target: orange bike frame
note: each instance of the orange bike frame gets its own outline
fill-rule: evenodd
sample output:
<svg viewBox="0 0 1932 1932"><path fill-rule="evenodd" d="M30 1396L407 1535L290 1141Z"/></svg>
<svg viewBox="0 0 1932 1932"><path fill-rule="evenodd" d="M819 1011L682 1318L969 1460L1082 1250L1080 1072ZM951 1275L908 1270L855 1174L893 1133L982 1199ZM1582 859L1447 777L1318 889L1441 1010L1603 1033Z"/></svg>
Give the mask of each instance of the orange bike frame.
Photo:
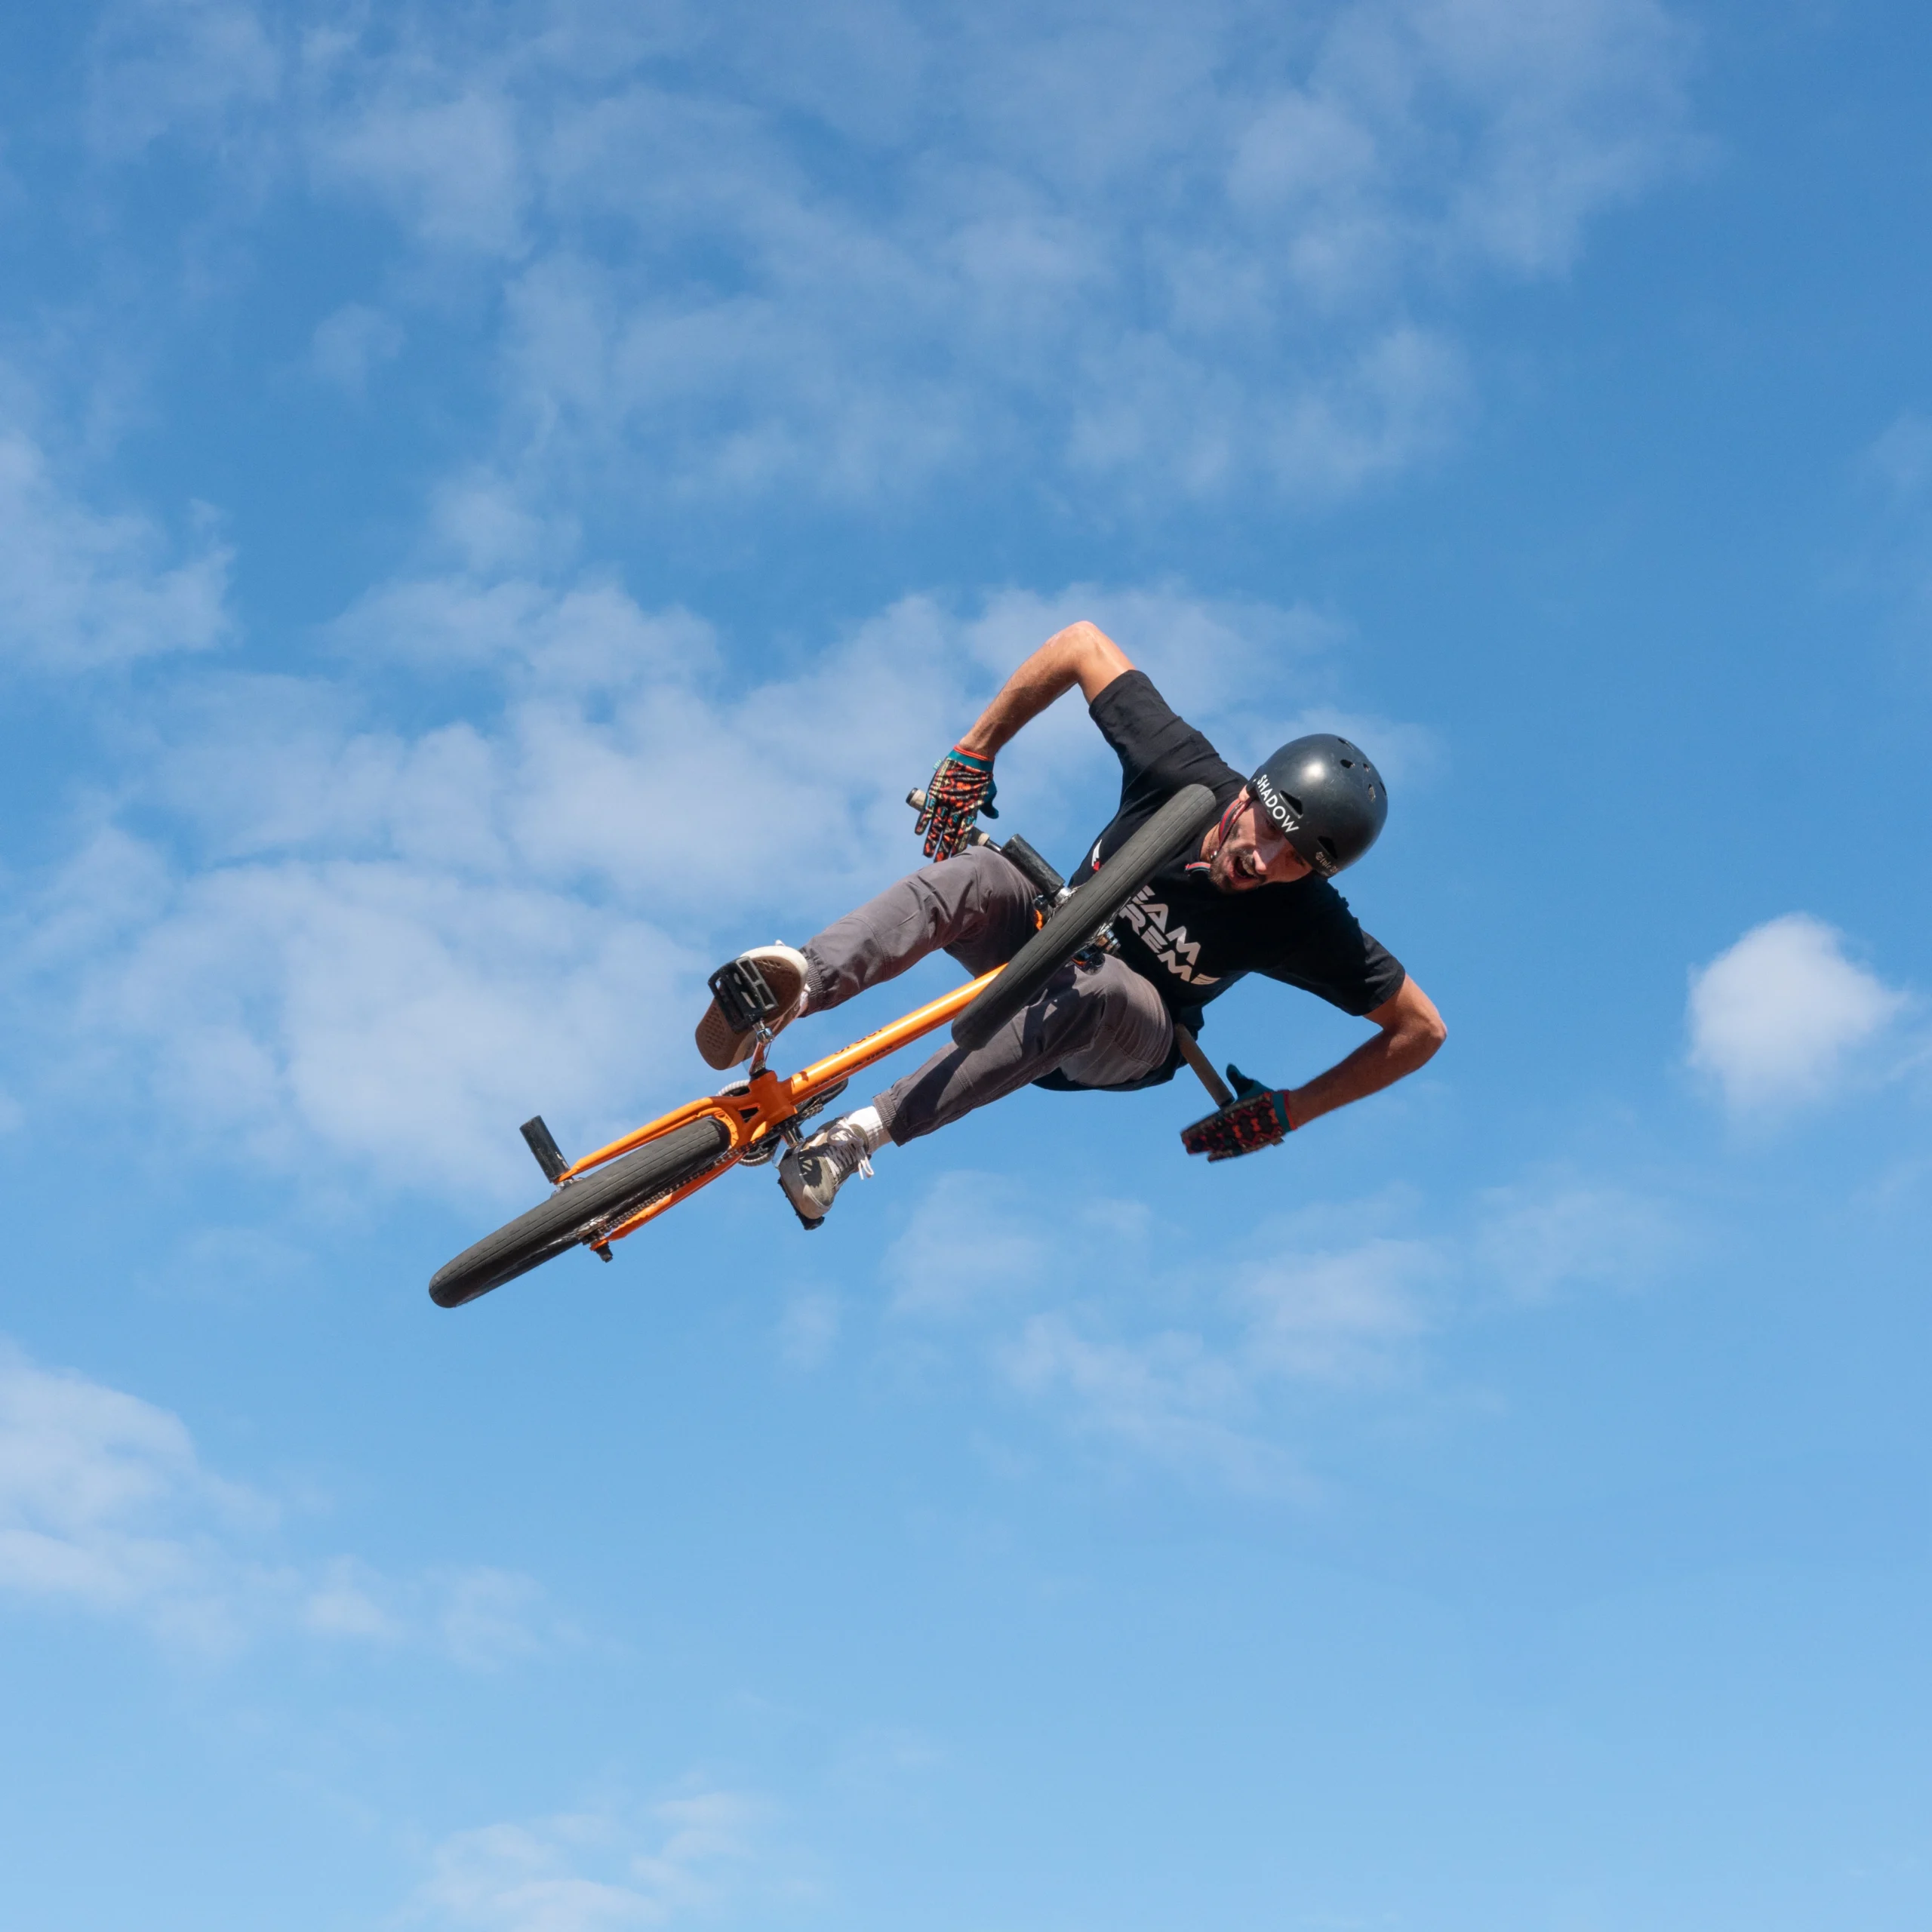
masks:
<svg viewBox="0 0 1932 1932"><path fill-rule="evenodd" d="M723 1094L699 1099L643 1125L571 1164L558 1179L566 1182L695 1121L709 1117L721 1121L731 1137L715 1163L674 1190L653 1201L609 1232L606 1241L626 1236L737 1164L755 1145L781 1131L811 1100L865 1068L946 1023L965 1008L1004 968L998 967L786 1079L763 1066L764 1042L752 1059L750 1078Z"/></svg>

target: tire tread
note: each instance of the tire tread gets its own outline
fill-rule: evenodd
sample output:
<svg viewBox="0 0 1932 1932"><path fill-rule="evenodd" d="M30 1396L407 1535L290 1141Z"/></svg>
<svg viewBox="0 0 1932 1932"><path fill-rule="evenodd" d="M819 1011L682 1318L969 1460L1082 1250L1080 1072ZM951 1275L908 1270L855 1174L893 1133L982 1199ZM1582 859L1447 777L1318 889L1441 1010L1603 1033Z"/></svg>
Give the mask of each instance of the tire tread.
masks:
<svg viewBox="0 0 1932 1932"><path fill-rule="evenodd" d="M431 1298L442 1307L454 1307L473 1300L570 1248L601 1227L607 1229L653 1199L693 1178L722 1156L729 1143L728 1129L715 1116L693 1121L558 1189L547 1199L471 1246L435 1272L429 1287Z"/></svg>
<svg viewBox="0 0 1932 1932"><path fill-rule="evenodd" d="M951 1030L956 1044L970 1051L983 1046L1001 1026L1034 998L1049 979L1085 946L1164 863L1201 836L1220 811L1211 789L1196 783L1185 787L1168 800L1057 909L991 984L955 1017Z"/></svg>

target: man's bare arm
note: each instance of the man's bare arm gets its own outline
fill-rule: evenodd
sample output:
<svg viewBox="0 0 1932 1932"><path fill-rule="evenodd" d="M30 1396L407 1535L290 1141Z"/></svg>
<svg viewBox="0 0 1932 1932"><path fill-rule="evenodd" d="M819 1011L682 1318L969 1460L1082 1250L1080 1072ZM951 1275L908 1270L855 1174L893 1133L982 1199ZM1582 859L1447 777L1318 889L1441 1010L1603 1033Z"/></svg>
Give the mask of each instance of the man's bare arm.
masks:
<svg viewBox="0 0 1932 1932"><path fill-rule="evenodd" d="M1017 669L958 745L961 749L978 757L991 759L1026 723L1077 684L1089 703L1117 677L1134 668L1118 646L1091 623L1081 620L1066 627L1037 649Z"/></svg>
<svg viewBox="0 0 1932 1932"><path fill-rule="evenodd" d="M1297 1129L1317 1117L1381 1090L1417 1069L1432 1057L1446 1038L1446 1027L1432 1001L1413 980L1406 979L1395 995L1366 1016L1380 1029L1377 1036L1364 1042L1339 1063L1299 1088L1287 1090L1285 1097L1290 1124Z"/></svg>

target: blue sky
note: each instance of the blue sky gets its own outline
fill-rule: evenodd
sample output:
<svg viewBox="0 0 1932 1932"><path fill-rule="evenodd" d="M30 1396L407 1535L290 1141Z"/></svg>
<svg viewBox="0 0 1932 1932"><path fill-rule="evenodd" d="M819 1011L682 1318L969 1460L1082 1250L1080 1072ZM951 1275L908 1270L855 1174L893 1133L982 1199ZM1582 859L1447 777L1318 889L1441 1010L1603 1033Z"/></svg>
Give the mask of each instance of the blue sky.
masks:
<svg viewBox="0 0 1932 1932"><path fill-rule="evenodd" d="M0 1389L0 1902L35 1928L1156 1928L1666 1932L1922 1927L1932 1909L1927 1621L1926 817L1932 487L1922 11L1595 0L1363 0L1287 7L397 6L143 0L8 15L0 69L0 795L5 801ZM1027 648L1074 615L1097 619L1238 764L1311 724L1359 735L1392 778L1390 829L1349 897L1444 1010L1451 1043L1423 1075L1260 1158L1209 1170L1177 1149L1198 1097L1021 1096L880 1164L808 1243L765 1174L733 1177L598 1265L572 1257L455 1314L423 1294L435 1266L541 1191L515 1125L539 1109L576 1152L704 1084L691 1038L706 971L743 943L803 937L916 859L901 798ZM1067 705L1002 758L1002 822L1064 860L1108 812L1111 757ZM1339 1057L1360 1029L1309 1000L1245 986L1217 1008L1205 1044L1283 1083ZM795 1037L817 1052L952 983L944 961Z"/></svg>

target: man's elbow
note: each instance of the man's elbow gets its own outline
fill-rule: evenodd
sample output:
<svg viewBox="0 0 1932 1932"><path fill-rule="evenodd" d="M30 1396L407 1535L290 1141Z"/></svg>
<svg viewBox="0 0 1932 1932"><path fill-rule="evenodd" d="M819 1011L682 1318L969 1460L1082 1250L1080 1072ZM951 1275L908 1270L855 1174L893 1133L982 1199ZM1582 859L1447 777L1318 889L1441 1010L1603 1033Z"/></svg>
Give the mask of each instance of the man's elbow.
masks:
<svg viewBox="0 0 1932 1932"><path fill-rule="evenodd" d="M1091 702L1113 680L1134 668L1124 651L1106 632L1090 620L1081 619L1066 626L1052 641L1066 651L1084 696Z"/></svg>
<svg viewBox="0 0 1932 1932"><path fill-rule="evenodd" d="M1415 1064L1419 1066L1432 1058L1446 1041L1447 1027L1440 1014L1432 1008L1417 1027Z"/></svg>
<svg viewBox="0 0 1932 1932"><path fill-rule="evenodd" d="M1447 1026L1434 1003L1412 982L1408 982L1400 997L1401 1008L1396 1045L1406 1064L1406 1070L1413 1071L1432 1058L1447 1040Z"/></svg>

